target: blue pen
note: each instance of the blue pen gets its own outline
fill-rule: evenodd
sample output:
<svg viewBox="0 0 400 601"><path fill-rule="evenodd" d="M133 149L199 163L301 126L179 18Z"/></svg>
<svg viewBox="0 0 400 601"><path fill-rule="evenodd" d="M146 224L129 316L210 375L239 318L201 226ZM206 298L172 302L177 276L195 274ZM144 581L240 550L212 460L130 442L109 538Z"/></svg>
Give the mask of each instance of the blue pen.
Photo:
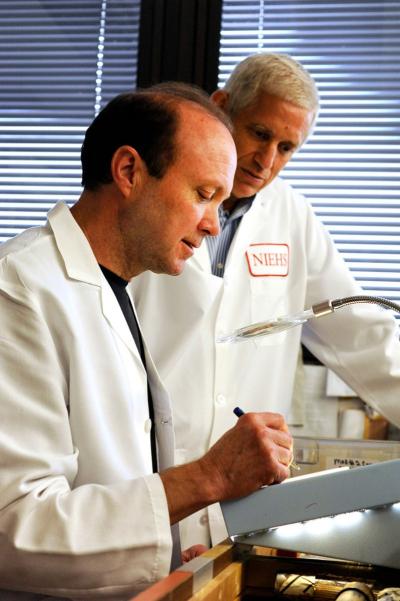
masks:
<svg viewBox="0 0 400 601"><path fill-rule="evenodd" d="M245 412L239 407L235 407L233 410L233 412L238 418L242 416ZM289 466L296 470L300 470L301 469L299 465L298 466L292 457L292 460Z"/></svg>

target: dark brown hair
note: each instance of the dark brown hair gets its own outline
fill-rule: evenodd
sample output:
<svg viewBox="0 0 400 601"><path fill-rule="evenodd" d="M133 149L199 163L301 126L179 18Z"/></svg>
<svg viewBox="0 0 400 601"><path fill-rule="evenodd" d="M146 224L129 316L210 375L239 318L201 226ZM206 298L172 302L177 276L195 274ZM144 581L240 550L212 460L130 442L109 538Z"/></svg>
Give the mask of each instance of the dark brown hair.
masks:
<svg viewBox="0 0 400 601"><path fill-rule="evenodd" d="M111 169L111 160L116 150L123 145L129 145L136 149L144 161L151 176L161 178L176 157L175 138L179 122L179 113L176 107L181 103L188 102L193 103L205 110L211 116L220 121L231 131L231 125L229 119L209 98L205 92L194 86L176 82L165 82L140 91L123 93L111 100L99 113L87 130L81 151L82 173L82 185L87 189L94 190L100 185L112 182Z"/></svg>

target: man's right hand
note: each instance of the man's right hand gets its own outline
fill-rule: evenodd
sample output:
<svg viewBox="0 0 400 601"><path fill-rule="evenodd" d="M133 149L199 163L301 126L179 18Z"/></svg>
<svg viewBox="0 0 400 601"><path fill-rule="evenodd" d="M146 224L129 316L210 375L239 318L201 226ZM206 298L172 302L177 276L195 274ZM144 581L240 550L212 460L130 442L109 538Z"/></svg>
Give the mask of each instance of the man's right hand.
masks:
<svg viewBox="0 0 400 601"><path fill-rule="evenodd" d="M205 463L207 473L213 474L212 479L215 485L220 481L220 490L217 494L219 501L247 495L264 485L281 482L288 477L290 472L289 467L292 457L292 439L284 419L281 415L273 413L247 413L240 417L235 427L228 431L221 437L201 460Z"/></svg>
<svg viewBox="0 0 400 601"><path fill-rule="evenodd" d="M166 493L170 514L171 523L178 521L190 514L212 503L247 495L265 485L280 482L289 476L289 465L292 458L292 438L283 417L279 414L265 412L244 414L238 421L235 426L226 432L210 449L202 458L191 463L168 469L160 474Z"/></svg>

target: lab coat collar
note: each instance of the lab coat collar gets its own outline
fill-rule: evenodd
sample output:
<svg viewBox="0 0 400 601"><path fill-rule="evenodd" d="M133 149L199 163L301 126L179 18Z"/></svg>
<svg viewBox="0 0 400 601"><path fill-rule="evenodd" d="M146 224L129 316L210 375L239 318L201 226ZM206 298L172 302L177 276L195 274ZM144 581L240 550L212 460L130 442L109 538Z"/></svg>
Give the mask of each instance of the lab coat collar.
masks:
<svg viewBox="0 0 400 601"><path fill-rule="evenodd" d="M59 251L63 260L67 274L71 278L80 281L84 281L90 284L101 286L102 282L100 269L91 247L86 237L73 216L66 204L59 202L50 211L48 215L48 220L54 236Z"/></svg>
<svg viewBox="0 0 400 601"><path fill-rule="evenodd" d="M100 288L102 312L104 316L125 344L133 353L144 369L139 353L119 304L112 290L103 275L88 240L72 215L68 207L63 202L59 202L50 211L48 215L48 221L54 235L57 246L63 260L67 274L72 279L82 281Z"/></svg>

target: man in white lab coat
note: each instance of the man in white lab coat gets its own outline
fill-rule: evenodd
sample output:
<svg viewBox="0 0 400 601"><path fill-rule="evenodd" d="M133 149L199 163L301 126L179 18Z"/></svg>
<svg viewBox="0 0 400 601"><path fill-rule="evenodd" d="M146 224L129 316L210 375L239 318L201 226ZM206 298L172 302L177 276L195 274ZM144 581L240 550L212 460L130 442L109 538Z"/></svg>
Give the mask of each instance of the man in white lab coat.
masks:
<svg viewBox="0 0 400 601"><path fill-rule="evenodd" d="M142 338L126 287L129 279L146 269L177 275L204 237L218 232L217 207L230 194L236 165L236 154L227 119L201 93L184 86L171 85L167 88L122 95L110 102L88 128L82 150L84 192L71 210L61 202L49 212L47 225L27 231L0 247L0 601L36 601L42 598L124 600L164 576L170 571L172 545L171 526L192 512L218 500L242 496L266 484L287 478L292 443L282 416L269 413L245 416L199 460L173 469L173 427L169 399Z"/></svg>
<svg viewBox="0 0 400 601"><path fill-rule="evenodd" d="M299 423L299 415L293 415L292 397L300 340L325 364L337 373L363 399L396 424L400 424L400 348L395 320L388 312L371 305L354 305L322 319L309 321L306 327L235 344L215 343L218 337L248 324L302 311L321 301L360 294L360 290L308 202L277 175L306 140L312 130L318 111L318 94L314 81L300 64L285 55L258 54L248 58L238 65L224 87L213 94L214 101L228 113L233 120L238 162L232 195L220 208L221 235L203 245L190 260L183 275L175 279L155 278L149 273L134 280L136 305L153 358L172 397L177 446L176 461L190 461L204 453L234 422L233 408L240 404L245 411L267 410L280 412L292 423ZM188 518L181 527L185 546L201 538L206 545L211 531L213 544L225 536L225 528L217 506Z"/></svg>

